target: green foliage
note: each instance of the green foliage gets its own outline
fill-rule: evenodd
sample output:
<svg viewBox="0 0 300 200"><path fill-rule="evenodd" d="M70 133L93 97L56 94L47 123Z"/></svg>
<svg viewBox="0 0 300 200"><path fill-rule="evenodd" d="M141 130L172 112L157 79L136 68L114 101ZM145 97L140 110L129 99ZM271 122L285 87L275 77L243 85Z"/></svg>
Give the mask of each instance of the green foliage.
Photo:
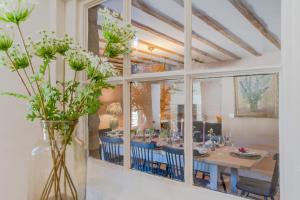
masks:
<svg viewBox="0 0 300 200"><path fill-rule="evenodd" d="M117 56L131 53L131 45L132 41L135 37L135 32L130 24L123 24L121 18L119 14L114 12L111 12L107 9L100 9L99 12L103 19L102 28L102 35L106 42L106 46L104 51L104 55L111 58L117 57Z"/></svg>
<svg viewBox="0 0 300 200"><path fill-rule="evenodd" d="M29 66L29 62L26 54L22 52L21 51L19 46L15 46L12 50L8 52L10 56L13 63L13 71L15 70L24 69L28 67Z"/></svg>
<svg viewBox="0 0 300 200"><path fill-rule="evenodd" d="M44 103L45 111L47 114L47 120L62 120L60 111L57 106L59 101L61 97L61 93L60 92L57 88L52 86L48 83L46 83L42 86L41 91L41 93L43 97Z"/></svg>
<svg viewBox="0 0 300 200"><path fill-rule="evenodd" d="M42 39L36 42L31 41L31 39L29 39L29 41L33 50L33 53L37 56L43 59L55 59L55 55L57 54L56 39L54 38L54 34L53 32L49 33L45 31L41 31L40 34L41 38Z"/></svg>
<svg viewBox="0 0 300 200"><path fill-rule="evenodd" d="M10 48L11 48L13 44L13 40L12 39L7 33L1 32L0 35L0 51L6 51Z"/></svg>
<svg viewBox="0 0 300 200"><path fill-rule="evenodd" d="M169 138L171 135L171 131L168 129L161 129L160 133L160 137L163 138Z"/></svg>
<svg viewBox="0 0 300 200"><path fill-rule="evenodd" d="M262 99L264 94L269 88L271 77L270 75L257 75L255 76L248 76L242 77L240 82L239 82L241 90L241 94L244 99L250 106L251 111L256 111L258 102Z"/></svg>
<svg viewBox="0 0 300 200"><path fill-rule="evenodd" d="M14 45L9 36L4 34L0 35L0 56L4 66L8 66L16 72L27 92L29 96L13 93L2 93L2 95L9 95L27 101L28 107L27 119L32 121L37 119L46 120L63 121L78 120L81 116L94 113L98 110L101 105L99 98L103 89L113 87L107 83L107 78L117 74L112 65L107 58L102 58L86 51L76 43L67 35L61 38L57 38L54 32L41 31L39 40L33 41L29 38L23 42L24 51L19 45ZM130 52L130 46L128 45L134 37L134 32L126 25L120 26L118 22L114 21L108 21L103 25L107 27L104 34L107 41L111 45L107 51L110 56L122 55ZM4 2L7 9L0 13L0 20L7 22L16 24L20 28L19 23L27 19L33 8L31 3L26 4L27 0L14 0L0 2L0 11ZM66 76L60 81L55 84L51 83L51 64L57 57L64 61L63 69L69 66L75 75L71 80L65 80ZM84 85L80 84L76 79L76 73L86 73L88 78L88 83ZM38 70L32 65L33 56L36 59L34 63L40 63ZM66 142L70 142L70 138L66 138Z"/></svg>
<svg viewBox="0 0 300 200"><path fill-rule="evenodd" d="M16 93L8 92L4 92L0 93L1 96L11 96L21 100L29 100L29 97L25 95Z"/></svg>
<svg viewBox="0 0 300 200"><path fill-rule="evenodd" d="M43 63L44 64L40 65L38 73L32 76L32 81L39 81L39 82L43 81L46 71L49 66L50 62L50 59L45 59L44 61L43 59Z"/></svg>
<svg viewBox="0 0 300 200"><path fill-rule="evenodd" d="M30 1L26 0L1 0L0 5L0 20L5 22L8 23L13 23L18 25L22 22L26 21L32 12L34 8L35 4Z"/></svg>
<svg viewBox="0 0 300 200"><path fill-rule="evenodd" d="M90 65L90 61L86 53L76 49L77 50L69 51L67 54L67 59L70 66L73 70L77 71L81 71L83 70Z"/></svg>

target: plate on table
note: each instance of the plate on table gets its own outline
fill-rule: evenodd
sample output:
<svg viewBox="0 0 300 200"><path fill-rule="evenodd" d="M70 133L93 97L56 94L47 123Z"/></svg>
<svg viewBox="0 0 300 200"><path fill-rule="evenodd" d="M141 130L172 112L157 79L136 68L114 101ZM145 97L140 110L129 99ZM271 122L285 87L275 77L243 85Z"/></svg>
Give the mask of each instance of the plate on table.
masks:
<svg viewBox="0 0 300 200"><path fill-rule="evenodd" d="M195 149L194 147L193 154L194 156L201 157L207 157L209 154L207 149L203 148L196 147Z"/></svg>
<svg viewBox="0 0 300 200"><path fill-rule="evenodd" d="M234 151L236 152L231 152L230 155L234 157L242 158L247 159L251 159L256 160L261 158L261 155L255 152L244 152Z"/></svg>

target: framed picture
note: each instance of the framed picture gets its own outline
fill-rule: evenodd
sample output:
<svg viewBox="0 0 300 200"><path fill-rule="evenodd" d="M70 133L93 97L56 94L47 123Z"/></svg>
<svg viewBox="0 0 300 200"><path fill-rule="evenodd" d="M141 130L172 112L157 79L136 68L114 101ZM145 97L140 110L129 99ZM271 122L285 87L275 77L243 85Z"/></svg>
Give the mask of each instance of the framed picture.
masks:
<svg viewBox="0 0 300 200"><path fill-rule="evenodd" d="M235 102L235 117L250 117L273 118L278 118L278 95L279 91L278 86L278 74L268 74L266 75L258 75L244 76L234 77Z"/></svg>

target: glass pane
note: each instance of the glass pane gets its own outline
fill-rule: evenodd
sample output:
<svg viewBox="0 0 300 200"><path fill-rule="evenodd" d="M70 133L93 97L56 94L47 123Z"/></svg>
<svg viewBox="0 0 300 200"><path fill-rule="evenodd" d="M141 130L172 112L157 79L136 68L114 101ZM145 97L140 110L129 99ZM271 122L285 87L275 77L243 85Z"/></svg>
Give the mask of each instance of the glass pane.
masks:
<svg viewBox="0 0 300 200"><path fill-rule="evenodd" d="M175 180L184 181L184 161L183 157L184 153L183 144L184 99L184 85L183 80L165 80L163 81L139 82L131 82L131 136L132 168L138 170L160 176L163 176L171 178Z"/></svg>
<svg viewBox="0 0 300 200"><path fill-rule="evenodd" d="M273 175L278 175L278 168L275 168L276 162L272 157L279 152L278 106L278 78L277 74L268 74L266 75L258 75L201 79L197 79L193 81L193 103L194 107L193 116L193 122L194 170L195 174L194 183L197 186L205 187L213 190L236 194L237 190L237 179L242 184L250 180L250 179L258 184L262 181L275 182L274 189L276 189L278 183L276 179L272 179ZM254 185L257 189L261 189L259 185Z"/></svg>
<svg viewBox="0 0 300 200"><path fill-rule="evenodd" d="M234 63L246 58L249 63L261 56L272 56L274 62L279 63L280 51L281 23L281 0L270 1L266 0L261 1L257 0L228 1L208 0L192 0L192 31L192 41L193 69L197 70L202 69L207 69L207 67L226 68L239 67ZM173 0L177 2L181 2L184 0Z"/></svg>
<svg viewBox="0 0 300 200"><path fill-rule="evenodd" d="M88 50L98 55L103 55L105 47L106 44L102 35L101 28L102 17L98 13L98 9L108 8L108 9L119 13L122 14L123 8L123 0L108 0L100 4L89 9L88 14ZM109 60L119 72L119 75L122 75L123 71L123 58L121 57L115 57L117 58L113 58L109 59Z"/></svg>
<svg viewBox="0 0 300 200"><path fill-rule="evenodd" d="M140 73L157 72L177 70L183 69L184 51L184 7L171 0L132 0L132 24L137 30L137 36L133 44L133 51L131 55L132 69L132 74Z"/></svg>
<svg viewBox="0 0 300 200"><path fill-rule="evenodd" d="M111 89L104 89L102 95L99 99L102 105L96 114L89 116L89 145L90 155L93 157L108 161L113 163L123 165L123 101L123 85L118 85Z"/></svg>

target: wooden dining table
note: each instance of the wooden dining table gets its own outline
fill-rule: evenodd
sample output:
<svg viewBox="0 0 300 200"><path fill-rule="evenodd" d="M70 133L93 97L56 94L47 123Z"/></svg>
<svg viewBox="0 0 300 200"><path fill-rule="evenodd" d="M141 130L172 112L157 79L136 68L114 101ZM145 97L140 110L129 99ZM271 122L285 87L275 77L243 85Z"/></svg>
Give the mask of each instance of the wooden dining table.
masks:
<svg viewBox="0 0 300 200"><path fill-rule="evenodd" d="M213 190L218 190L218 184L220 173L225 171L226 168L229 169L230 182L231 188L231 193L237 193L238 189L237 188L237 184L239 177L238 171L241 169L246 170L250 170L254 168L258 163L262 161L262 159L268 155L268 152L266 151L254 149L248 149L248 151L258 153L261 157L258 159L251 159L235 157L231 155L231 152L237 152L238 148L236 147L223 146L217 148L213 151L209 150L207 156L194 156L194 170L200 171L202 172L206 172L210 174L209 179L210 183L208 187ZM153 161L167 164L167 160L165 152L159 149L154 150ZM173 144L169 144L160 141L160 145L164 144L165 145L170 146L174 148L183 148L183 144L179 143ZM120 150L123 155L123 145ZM198 146L201 144L194 144L194 146Z"/></svg>
<svg viewBox="0 0 300 200"><path fill-rule="evenodd" d="M208 164L208 171L210 174L210 183L209 187L213 190L218 190L218 182L220 174L226 168L230 169L230 174L231 193L237 193L237 184L239 176L238 171L241 169L246 170L250 170L254 168L258 163L262 161L262 159L268 155L267 151L252 149L248 149L248 151L255 152L261 156L259 159L252 159L235 157L231 155L231 152L236 152L238 148L236 147L231 147L223 146L225 147L216 148L215 151L210 151L208 157L200 157L194 156L194 168L199 168L197 164L203 165Z"/></svg>

